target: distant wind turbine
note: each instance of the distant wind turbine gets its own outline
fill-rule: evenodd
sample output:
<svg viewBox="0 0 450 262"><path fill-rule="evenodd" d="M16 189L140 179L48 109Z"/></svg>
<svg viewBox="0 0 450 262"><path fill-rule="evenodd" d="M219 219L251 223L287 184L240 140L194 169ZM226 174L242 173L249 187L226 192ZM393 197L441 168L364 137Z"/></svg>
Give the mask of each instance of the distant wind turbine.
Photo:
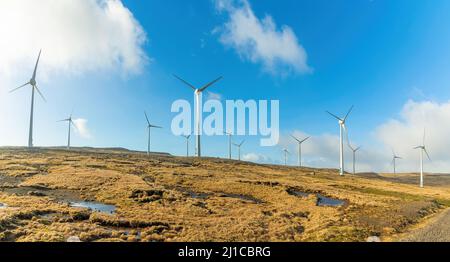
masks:
<svg viewBox="0 0 450 262"><path fill-rule="evenodd" d="M231 149L232 145L232 134L227 132L224 132L225 135L228 135L229 139L228 148L229 146L228 150L229 148L229 158L231 161L232 156L231 155L232 147Z"/></svg>
<svg viewBox="0 0 450 262"><path fill-rule="evenodd" d="M350 144L349 142L348 145L351 150L352 150L353 160L353 175L355 175L355 170L356 156L356 152L360 150L361 148L362 147L353 148Z"/></svg>
<svg viewBox="0 0 450 262"><path fill-rule="evenodd" d="M299 167L302 167L302 145L305 141L309 139L311 137L307 137L302 140L299 139L292 135L291 136L292 138L298 142L298 163Z"/></svg>
<svg viewBox="0 0 450 262"><path fill-rule="evenodd" d="M41 50L40 50L35 66L33 74L30 80L26 83L21 86L10 91L10 93L15 91L25 86L30 85L32 90L31 101L31 108L30 119L29 132L28 147L31 148L33 147L33 125L34 105L34 94L35 90L37 91L44 101L46 101L45 97L44 97L40 91L37 86L36 77L37 70L39 61L41 54Z"/></svg>
<svg viewBox="0 0 450 262"><path fill-rule="evenodd" d="M396 173L396 160L398 159L402 159L402 157L395 155L397 154L393 151L395 150L392 150L393 154L392 162L394 171L394 176Z"/></svg>
<svg viewBox="0 0 450 262"><path fill-rule="evenodd" d="M423 182L424 182L423 167L423 155L424 151L425 153L430 161L431 161L431 159L427 151L425 144L425 129L424 131L422 145L416 147L413 149L420 149L420 185L418 185L422 188L424 187Z"/></svg>
<svg viewBox="0 0 450 262"><path fill-rule="evenodd" d="M73 113L71 113L69 117L69 118L58 121L59 122L68 122L68 138L67 149L70 149L71 133L71 128L72 124L76 129L76 126L73 121L72 116Z"/></svg>
<svg viewBox="0 0 450 262"><path fill-rule="evenodd" d="M182 138L183 136L186 140L186 157L189 157L189 141L192 134L188 135L182 135Z"/></svg>
<svg viewBox="0 0 450 262"><path fill-rule="evenodd" d="M347 119L353 108L353 106L352 106L344 118L342 119L334 114L330 113L332 112L326 111L326 112L332 116L337 119L340 127L340 175L343 176L344 174L344 155L343 136L345 131L346 133L346 129L345 124Z"/></svg>
<svg viewBox="0 0 450 262"><path fill-rule="evenodd" d="M150 150L151 134L151 128L157 128L161 129L162 127L154 125L151 124L147 115L145 111L144 112L147 122L148 126L147 125L148 131L148 144L147 155L149 155L151 151Z"/></svg>
<svg viewBox="0 0 450 262"><path fill-rule="evenodd" d="M195 124L197 128L196 139L196 149L197 157L201 157L201 144L200 139L202 116L201 111L200 98L200 94L204 91L209 87L217 82L223 78L221 77L220 77L207 84L200 88L197 88L188 82L184 80L176 75L173 76L178 79L185 84L194 90L194 92L196 103L196 122Z"/></svg>
<svg viewBox="0 0 450 262"><path fill-rule="evenodd" d="M244 140L239 144L234 143L232 144L238 148L238 159L240 162L241 158L241 146L244 144L245 140Z"/></svg>
<svg viewBox="0 0 450 262"><path fill-rule="evenodd" d="M284 162L285 164L283 165L287 166L287 155L291 153L286 149L283 149L284 155Z"/></svg>

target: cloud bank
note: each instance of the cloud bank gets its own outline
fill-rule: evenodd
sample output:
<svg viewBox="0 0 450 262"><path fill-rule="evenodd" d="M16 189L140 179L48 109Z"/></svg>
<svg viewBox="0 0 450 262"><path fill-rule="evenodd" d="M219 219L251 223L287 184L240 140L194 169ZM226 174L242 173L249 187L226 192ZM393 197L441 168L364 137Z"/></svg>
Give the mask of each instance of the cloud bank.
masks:
<svg viewBox="0 0 450 262"><path fill-rule="evenodd" d="M307 54L304 48L299 42L295 33L289 26L284 25L279 29L271 16L267 15L261 19L256 16L248 0L215 0L216 9L220 12L227 14L228 20L224 25L217 28L213 32L220 34L220 41L224 46L232 48L239 54L242 59L262 64L264 71L277 75L285 75L291 73L306 73L312 71L307 62Z"/></svg>
<svg viewBox="0 0 450 262"><path fill-rule="evenodd" d="M77 118L79 119L73 119L74 124L76 128L75 131L78 134L83 138L90 139L88 138L92 138L91 132L89 130L87 125L88 121L88 120L81 118Z"/></svg>
<svg viewBox="0 0 450 262"><path fill-rule="evenodd" d="M140 24L120 0L85 0L81 1L63 0L16 0L12 1L0 1L0 74L13 74L24 67L29 68L33 67L40 48L43 52L40 68L41 71L55 71L69 73L81 73L97 70L117 70L123 73L138 73L146 63L148 59L142 47L147 39L146 34Z"/></svg>
<svg viewBox="0 0 450 262"><path fill-rule="evenodd" d="M441 103L430 101L424 101L418 102L410 100L403 107L396 118L389 119L375 128L367 137L361 145L362 149L356 154L356 172L393 172L392 159L393 151L403 159L397 160L397 170L401 172L419 172L419 151L412 148L422 143L424 128L426 132L425 143L433 161L425 160L425 172L444 173L450 173L450 142L449 138L450 130L450 101ZM292 134L299 138L312 137L302 145L303 164L307 166L335 168L339 168L339 136L330 130L333 134L326 133L322 134L309 134L300 130L295 130ZM279 148L286 148L292 153L289 157L289 164L296 165L297 161L298 143L287 134L280 136ZM345 140L344 144L345 162L346 171L352 171L352 153ZM247 155L247 161L260 162L266 162L263 157L256 154ZM348 126L350 138L352 130L358 128L358 123L353 123L350 118ZM334 132L338 132L338 126ZM280 159L282 154L280 150Z"/></svg>

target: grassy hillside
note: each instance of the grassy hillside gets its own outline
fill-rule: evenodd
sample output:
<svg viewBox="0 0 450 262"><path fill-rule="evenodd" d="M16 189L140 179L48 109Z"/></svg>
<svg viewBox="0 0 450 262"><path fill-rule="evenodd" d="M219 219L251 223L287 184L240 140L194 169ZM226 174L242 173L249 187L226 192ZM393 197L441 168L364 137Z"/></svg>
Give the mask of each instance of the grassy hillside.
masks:
<svg viewBox="0 0 450 262"><path fill-rule="evenodd" d="M81 149L70 151L59 149L40 149L32 151L18 148L2 148L0 152L0 241L64 241L71 236L77 236L83 241L365 241L368 236L379 236L383 239L393 240L395 236L424 221L425 217L441 211L450 205L450 180L445 176L426 176L432 186L420 190L414 182L418 175L361 174L339 177L336 170L284 167L208 158L203 159L174 157L160 154L149 155L118 149ZM81 201L92 201L115 206L114 213L96 211L70 206ZM327 207L326 203L339 205Z"/></svg>

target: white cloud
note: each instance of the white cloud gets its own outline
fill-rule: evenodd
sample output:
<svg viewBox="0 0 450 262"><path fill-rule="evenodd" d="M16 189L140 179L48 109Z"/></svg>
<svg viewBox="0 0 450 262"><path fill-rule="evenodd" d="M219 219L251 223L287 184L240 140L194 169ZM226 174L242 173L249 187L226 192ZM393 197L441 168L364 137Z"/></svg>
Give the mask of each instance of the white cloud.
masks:
<svg viewBox="0 0 450 262"><path fill-rule="evenodd" d="M264 70L273 74L281 75L285 75L291 72L300 73L305 73L313 71L307 64L307 54L303 46L299 43L296 35L290 27L285 25L278 29L273 18L267 14L263 19L258 18L253 11L248 0L215 0L216 9L222 12L227 12L229 20L222 26L215 29L214 32L220 34L220 39L221 43L228 47L234 48L241 57L254 63L262 63Z"/></svg>
<svg viewBox="0 0 450 262"><path fill-rule="evenodd" d="M253 153L247 153L249 154L244 154L242 159L245 161L253 162L258 163L271 163L273 162L271 158L267 156L261 154Z"/></svg>
<svg viewBox="0 0 450 262"><path fill-rule="evenodd" d="M0 74L13 74L24 67L29 68L33 67L40 48L43 52L40 65L40 72L55 71L69 73L82 73L95 70L118 70L122 73L138 73L148 59L142 47L146 40L146 33L130 11L124 6L120 0L85 0L81 1L63 0L15 0L13 1L0 1Z"/></svg>
<svg viewBox="0 0 450 262"><path fill-rule="evenodd" d="M416 102L414 101L408 101L404 106L400 114L399 119L391 119L377 128L376 133L377 138L385 145L386 151L392 148L404 159L398 162L404 168L418 170L419 164L419 151L411 149L422 143L424 128L426 131L426 135L425 142L433 162L425 162L425 167L426 171L443 172L450 170L450 141L449 137L450 131L450 101L443 103L439 103L431 101Z"/></svg>
<svg viewBox="0 0 450 262"><path fill-rule="evenodd" d="M220 100L218 101L222 100L222 96L221 94L209 91L207 91L207 99L210 100Z"/></svg>
<svg viewBox="0 0 450 262"><path fill-rule="evenodd" d="M401 172L419 172L419 151L412 148L422 143L424 128L426 128L426 136L425 143L433 161L425 160L425 172L446 173L450 172L450 142L449 138L450 130L450 101L443 103L429 101L417 102L408 100L397 118L389 119L374 129L372 133L367 135L361 149L357 154L357 172L392 172L392 150L403 159L397 161L397 170ZM297 130L293 132L295 136L300 138L311 136L311 138L303 144L302 149L303 161L305 165L315 167L322 167L339 168L339 135L324 134L312 135ZM279 146L283 148L288 148L292 154L290 158L290 164L296 164L297 159L298 145L289 135L281 135ZM345 141L344 147L346 171L351 171L352 159L352 154ZM357 123L353 123L349 128L350 136L353 128L358 128Z"/></svg>
<svg viewBox="0 0 450 262"><path fill-rule="evenodd" d="M88 138L86 139L92 138L91 132L89 130L87 125L88 121L88 120L81 118L77 118L79 119L74 119L73 121L76 128L75 130L77 134L78 134L83 138Z"/></svg>

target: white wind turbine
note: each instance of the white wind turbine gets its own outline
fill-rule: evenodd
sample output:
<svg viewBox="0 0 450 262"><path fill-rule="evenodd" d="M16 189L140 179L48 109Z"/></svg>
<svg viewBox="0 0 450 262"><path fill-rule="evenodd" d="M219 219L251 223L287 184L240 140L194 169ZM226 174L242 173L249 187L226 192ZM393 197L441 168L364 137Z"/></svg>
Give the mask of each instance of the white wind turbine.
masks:
<svg viewBox="0 0 450 262"><path fill-rule="evenodd" d="M229 158L231 161L232 155L231 157L232 145L232 133L224 132L225 135L228 135L229 139L228 148L229 146L228 150L229 148Z"/></svg>
<svg viewBox="0 0 450 262"><path fill-rule="evenodd" d="M307 137L302 140L299 139L292 135L291 136L292 138L298 142L298 163L299 167L302 167L302 145L305 141L309 139L311 137Z"/></svg>
<svg viewBox="0 0 450 262"><path fill-rule="evenodd" d="M189 157L189 141L192 134L188 135L182 135L182 138L183 136L186 140L186 157Z"/></svg>
<svg viewBox="0 0 450 262"><path fill-rule="evenodd" d="M348 143L348 147L352 150L353 160L353 175L355 175L355 170L356 156L356 152L360 150L362 148L360 147L354 148L349 144L351 143Z"/></svg>
<svg viewBox="0 0 450 262"><path fill-rule="evenodd" d="M72 114L74 113L71 113L69 117L69 118L58 121L59 122L68 122L68 138L67 149L70 149L71 133L71 128L72 124L76 129L76 126L74 122L73 123Z"/></svg>
<svg viewBox="0 0 450 262"><path fill-rule="evenodd" d="M201 145L200 141L201 133L201 126L202 120L201 107L200 102L201 104L200 94L204 91L209 87L217 82L223 78L221 77L220 77L209 83L200 88L197 88L188 82L179 77L175 75L173 76L178 79L182 82L190 87L194 90L195 99L196 103L196 124L195 122L196 128L196 149L197 157L201 157Z"/></svg>
<svg viewBox="0 0 450 262"><path fill-rule="evenodd" d="M145 111L144 112L147 122L148 126L147 125L148 131L148 144L147 155L151 154L150 153L150 149L151 135L151 128L159 128L161 129L162 127L154 125L151 124Z"/></svg>
<svg viewBox="0 0 450 262"><path fill-rule="evenodd" d="M287 155L291 153L286 149L283 149L284 155L284 165L287 166Z"/></svg>
<svg viewBox="0 0 450 262"><path fill-rule="evenodd" d="M395 155L397 154L393 151L395 150L392 150L393 154L392 162L394 171L394 176L396 173L396 160L398 159L402 159L402 157Z"/></svg>
<svg viewBox="0 0 450 262"><path fill-rule="evenodd" d="M239 144L234 143L232 144L238 148L238 159L240 162L241 158L241 146L244 144L245 140L244 140Z"/></svg>
<svg viewBox="0 0 450 262"><path fill-rule="evenodd" d="M337 119L340 127L340 175L343 176L344 174L344 155L343 136L345 131L346 133L346 129L345 124L347 119L353 108L353 106L352 106L344 118L342 119L328 111L325 111L332 116Z"/></svg>
<svg viewBox="0 0 450 262"><path fill-rule="evenodd" d="M45 97L44 97L40 91L37 86L36 79L36 75L39 61L41 53L41 50L40 50L31 79L26 83L21 86L10 91L10 93L15 91L25 86L30 85L32 90L31 101L31 109L30 118L29 133L28 146L29 148L33 147L33 125L34 105L34 94L35 90L37 91L44 101L46 101Z"/></svg>
<svg viewBox="0 0 450 262"><path fill-rule="evenodd" d="M418 185L422 188L424 187L423 182L424 182L423 167L423 155L424 151L425 153L430 161L431 161L431 159L426 149L425 142L425 131L424 129L423 142L422 140L422 145L416 147L413 149L420 149L420 185Z"/></svg>

